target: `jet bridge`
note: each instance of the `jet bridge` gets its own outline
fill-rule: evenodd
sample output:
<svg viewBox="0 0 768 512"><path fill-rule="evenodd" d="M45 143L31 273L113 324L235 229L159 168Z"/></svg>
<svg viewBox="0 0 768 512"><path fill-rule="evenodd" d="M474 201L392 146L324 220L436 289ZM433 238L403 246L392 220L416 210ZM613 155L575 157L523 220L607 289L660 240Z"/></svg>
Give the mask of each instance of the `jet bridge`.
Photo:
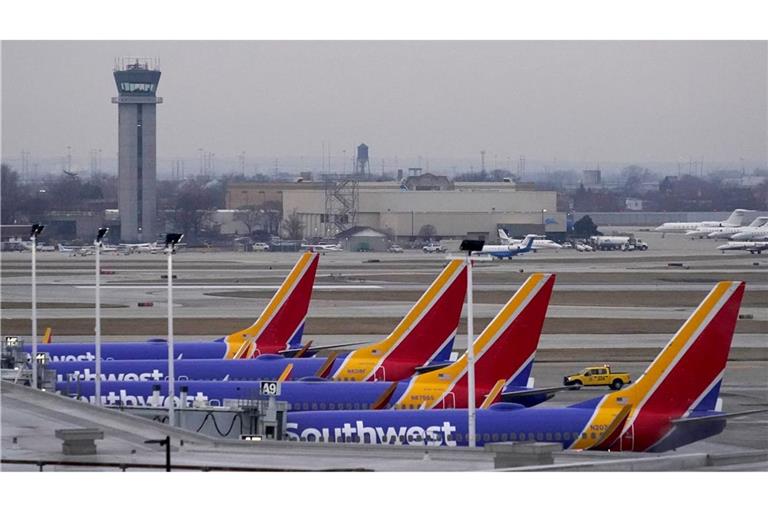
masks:
<svg viewBox="0 0 768 512"><path fill-rule="evenodd" d="M238 439L251 441L268 440L283 440L286 429L286 415L288 408L288 402L277 400L274 396L267 399L238 399L224 400L222 406L212 406L202 397L189 396L187 386L180 386L180 390L174 411L176 426L192 432L201 433L215 438ZM129 399L123 404L118 397L118 405L111 405L107 407L168 424L168 399L160 394L160 386L156 385L146 405L137 405ZM79 378L66 381L64 395L78 400L81 395Z"/></svg>
<svg viewBox="0 0 768 512"><path fill-rule="evenodd" d="M31 362L31 355L25 352L23 339L13 336L5 336L0 347L0 378L6 381L31 386L33 373ZM47 368L49 361L48 353L38 352L37 359L38 385L43 390L50 390L55 389L55 384L56 372Z"/></svg>

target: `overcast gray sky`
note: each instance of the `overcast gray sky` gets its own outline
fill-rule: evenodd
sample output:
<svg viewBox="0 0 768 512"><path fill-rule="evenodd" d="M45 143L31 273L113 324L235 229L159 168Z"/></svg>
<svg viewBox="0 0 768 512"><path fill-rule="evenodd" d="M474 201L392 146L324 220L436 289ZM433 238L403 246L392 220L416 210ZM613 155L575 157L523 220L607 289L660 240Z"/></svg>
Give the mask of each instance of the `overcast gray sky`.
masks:
<svg viewBox="0 0 768 512"><path fill-rule="evenodd" d="M478 160L480 150L486 150L488 165L503 166L523 153L529 161L594 162L671 162L703 159L707 163L744 161L767 165L768 47L766 42L279 42L138 42L2 42L2 148L4 161L17 161L22 150L30 151L34 159L61 158L70 145L76 165L87 166L90 149L102 148L105 160L113 158L117 147L117 107L109 102L116 93L111 71L114 57L128 55L159 57L162 73L158 94L165 100L158 108L158 160L185 158L194 166L200 148L216 153L217 161L234 160L241 151L260 166L277 157L285 162L302 157L303 166L319 168L322 143L327 142L337 160L357 142L369 143L375 170L385 158L387 167L415 165L418 155L438 166Z"/></svg>

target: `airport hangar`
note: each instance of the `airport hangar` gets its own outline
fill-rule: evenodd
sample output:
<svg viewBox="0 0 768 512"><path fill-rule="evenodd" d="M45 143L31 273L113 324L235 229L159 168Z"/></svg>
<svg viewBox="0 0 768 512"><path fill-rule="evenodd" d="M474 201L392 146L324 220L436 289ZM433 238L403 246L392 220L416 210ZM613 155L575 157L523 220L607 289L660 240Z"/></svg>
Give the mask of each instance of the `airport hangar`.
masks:
<svg viewBox="0 0 768 512"><path fill-rule="evenodd" d="M553 191L521 190L512 182L449 182L425 189L417 185L407 189L408 183L390 182L358 182L353 211L340 213L338 196L329 193L327 183L306 181L295 183L237 182L227 187L226 207L232 210L269 203L281 205L284 218L295 213L304 225L304 237L332 237L342 230L333 216L344 215L347 226L363 226L390 232L398 242L420 238L421 228L427 224L435 227L433 239L479 238L490 241L498 240L497 228L505 228L511 236L521 237L529 233L547 234L550 238L564 235L566 230L566 212L557 211L557 193ZM418 178L429 178L426 174Z"/></svg>

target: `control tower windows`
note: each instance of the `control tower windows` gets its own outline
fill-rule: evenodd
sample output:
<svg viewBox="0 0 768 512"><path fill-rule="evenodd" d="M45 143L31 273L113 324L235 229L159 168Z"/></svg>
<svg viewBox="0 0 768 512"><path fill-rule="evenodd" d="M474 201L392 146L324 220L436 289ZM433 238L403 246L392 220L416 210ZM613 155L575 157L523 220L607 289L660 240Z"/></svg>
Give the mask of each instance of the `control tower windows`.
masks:
<svg viewBox="0 0 768 512"><path fill-rule="evenodd" d="M154 93L156 84L154 83L144 83L124 82L120 82L120 91L130 93Z"/></svg>

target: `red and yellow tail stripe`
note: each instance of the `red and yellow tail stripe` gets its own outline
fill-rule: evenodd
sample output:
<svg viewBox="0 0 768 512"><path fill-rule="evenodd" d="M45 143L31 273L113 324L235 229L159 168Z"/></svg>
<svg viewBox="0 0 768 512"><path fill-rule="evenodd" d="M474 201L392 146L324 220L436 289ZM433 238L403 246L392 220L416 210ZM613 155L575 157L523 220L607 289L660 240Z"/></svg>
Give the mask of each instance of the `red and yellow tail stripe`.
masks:
<svg viewBox="0 0 768 512"><path fill-rule="evenodd" d="M722 375L727 359L744 286L742 282L720 282L713 289L636 382L624 389L608 394L600 401L580 437L571 447L575 449L607 449L613 447L619 449L628 444L635 450L648 448L670 430L669 420L682 417ZM629 406L629 411L621 428L609 436L592 436L593 433L601 433L614 423L617 415L625 406Z"/></svg>
<svg viewBox="0 0 768 512"><path fill-rule="evenodd" d="M319 253L305 252L300 258L257 320L247 328L229 335L225 338L228 348L225 358L230 359L237 357L242 358L250 358L263 353L273 353L286 348L289 341L295 333L303 324L309 304L314 277L319 259ZM276 317L288 307L296 307L294 314L282 325L277 325L273 323ZM261 338L267 334L272 334L271 338L278 336L285 339L272 339L266 340L270 346L266 347L260 346ZM296 296L295 292L301 283L301 296ZM269 330L279 331L274 333Z"/></svg>
<svg viewBox="0 0 768 512"><path fill-rule="evenodd" d="M356 350L349 354L332 377L335 380L350 380L363 381L373 378L377 371L384 363L398 349L425 317L443 298L449 289L463 296L466 289L466 264L464 260L451 260L441 273L390 334L384 340ZM463 290L453 290L454 286L459 280L463 280ZM430 354L425 354L425 360L416 362L417 365L428 363ZM458 309L455 320L457 325L460 313L460 303ZM444 340L440 340L442 344L450 340L450 336ZM436 354L442 347L438 347L432 355ZM450 320L442 319L444 323Z"/></svg>
<svg viewBox="0 0 768 512"><path fill-rule="evenodd" d="M438 407L463 407L467 397L457 396L454 392L466 377L468 357L466 352L456 362L441 370L426 373L412 378L407 389L393 407L401 409L416 409L423 405L427 409ZM510 325L526 308L529 303L549 284L553 276L549 274L535 273L528 278L497 315L476 339L472 346L476 363L480 363L483 357L500 339ZM506 368L507 373L515 373L518 368ZM522 359L529 360L528 354ZM505 338L505 342L512 341Z"/></svg>

